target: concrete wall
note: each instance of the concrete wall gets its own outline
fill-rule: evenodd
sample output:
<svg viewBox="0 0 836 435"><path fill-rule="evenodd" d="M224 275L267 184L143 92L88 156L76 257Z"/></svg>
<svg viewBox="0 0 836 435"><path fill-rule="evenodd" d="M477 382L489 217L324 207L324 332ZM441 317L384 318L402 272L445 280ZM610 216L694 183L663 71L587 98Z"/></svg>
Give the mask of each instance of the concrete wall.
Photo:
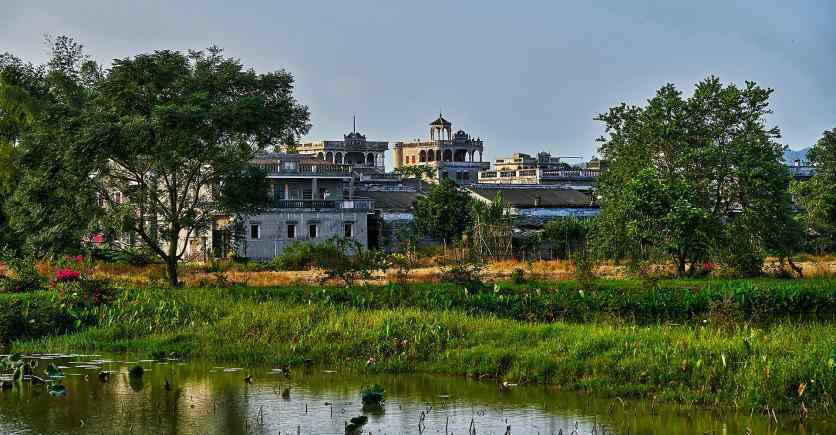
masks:
<svg viewBox="0 0 836 435"><path fill-rule="evenodd" d="M271 187L270 196L274 198L277 193L281 199L295 199L302 200L305 190L313 193L312 199L323 199L317 195L319 192L312 192L313 184L310 178L304 179L287 179L276 179L270 180ZM333 179L317 179L317 190L325 190L327 195L327 199L343 199L343 189L349 186L341 180Z"/></svg>
<svg viewBox="0 0 836 435"><path fill-rule="evenodd" d="M352 239L357 241L364 247L368 247L368 224L367 220L368 212L364 210L338 210L317 212L298 210L283 210L283 211L247 217L244 221L245 239L239 242L238 254L245 257L256 259L270 259L280 254L289 245L297 241L309 241L315 243L323 242L334 237L344 237L344 225L352 222L353 230ZM259 224L261 233L259 239L251 239L250 234L251 224ZM288 238L287 229L288 224L296 224L296 237L292 239ZM309 225L315 223L318 227L318 233L316 238L311 238L309 232Z"/></svg>

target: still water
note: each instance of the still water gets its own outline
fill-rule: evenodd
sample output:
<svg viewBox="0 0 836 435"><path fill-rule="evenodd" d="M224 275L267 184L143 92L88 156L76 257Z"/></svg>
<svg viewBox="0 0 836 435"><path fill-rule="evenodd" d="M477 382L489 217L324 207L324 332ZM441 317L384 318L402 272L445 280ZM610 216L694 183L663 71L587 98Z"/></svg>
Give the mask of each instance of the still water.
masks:
<svg viewBox="0 0 836 435"><path fill-rule="evenodd" d="M336 368L295 369L288 375L270 367L223 367L200 361L157 360L133 361L124 356L72 355L34 355L25 357L37 365L32 374L42 376L50 363L60 367L65 377L59 381L66 387L67 395L59 398L48 393L47 386L25 383L20 387L0 391L0 434L346 434L345 424L352 418L365 415L369 420L359 433L368 434L519 434L796 434L817 434L836 433L836 423L822 420L807 420L802 424L791 416L779 416L779 426L763 416L746 413L721 413L652 404L644 401L623 401L561 391L552 387L518 386L502 391L496 383L446 377L416 375L372 375L346 372ZM362 386L378 383L385 388L386 404L381 408L364 408L359 397ZM142 378L131 378L128 369L138 364L145 368ZM108 379L100 379L99 372L110 372Z"/></svg>

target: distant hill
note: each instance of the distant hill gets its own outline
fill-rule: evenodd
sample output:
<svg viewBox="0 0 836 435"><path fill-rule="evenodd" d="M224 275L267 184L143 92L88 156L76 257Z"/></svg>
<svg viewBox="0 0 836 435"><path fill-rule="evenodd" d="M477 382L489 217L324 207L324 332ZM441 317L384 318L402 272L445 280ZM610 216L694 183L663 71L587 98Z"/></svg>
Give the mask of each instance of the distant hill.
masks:
<svg viewBox="0 0 836 435"><path fill-rule="evenodd" d="M792 164L796 160L800 160L805 163L807 153L811 147L807 147L802 149L798 150L789 149L784 152L783 159L786 164Z"/></svg>

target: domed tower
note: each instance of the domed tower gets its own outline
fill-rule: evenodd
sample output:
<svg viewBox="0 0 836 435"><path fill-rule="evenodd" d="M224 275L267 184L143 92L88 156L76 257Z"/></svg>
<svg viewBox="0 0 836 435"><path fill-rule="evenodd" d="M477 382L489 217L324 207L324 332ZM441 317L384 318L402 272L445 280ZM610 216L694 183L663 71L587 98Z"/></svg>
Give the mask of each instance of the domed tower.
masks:
<svg viewBox="0 0 836 435"><path fill-rule="evenodd" d="M450 122L443 118L442 114L440 113L438 118L430 124L430 140L452 140L452 125Z"/></svg>

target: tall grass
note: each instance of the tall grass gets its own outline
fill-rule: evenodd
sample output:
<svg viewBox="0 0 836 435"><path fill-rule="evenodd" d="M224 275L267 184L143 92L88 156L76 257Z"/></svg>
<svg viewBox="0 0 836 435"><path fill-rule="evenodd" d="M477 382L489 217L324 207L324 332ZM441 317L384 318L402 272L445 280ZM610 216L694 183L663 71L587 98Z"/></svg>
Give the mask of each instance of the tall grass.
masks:
<svg viewBox="0 0 836 435"><path fill-rule="evenodd" d="M453 311L405 308L389 309L360 309L314 304L288 304L280 301L224 298L225 308L215 312L204 310L206 322L183 323L181 327L151 331L113 325L89 329L80 333L13 344L16 351L125 351L162 355L173 352L235 363L298 364L309 361L327 365L366 367L374 371L395 372L425 371L497 379L511 382L556 384L566 388L697 404L721 404L746 408L796 410L803 405L809 410L828 413L832 407L836 372L836 330L829 324L811 322L798 324L784 322L762 327L715 328L708 326L549 323L538 324L487 316L475 316ZM799 385L806 385L799 397Z"/></svg>

